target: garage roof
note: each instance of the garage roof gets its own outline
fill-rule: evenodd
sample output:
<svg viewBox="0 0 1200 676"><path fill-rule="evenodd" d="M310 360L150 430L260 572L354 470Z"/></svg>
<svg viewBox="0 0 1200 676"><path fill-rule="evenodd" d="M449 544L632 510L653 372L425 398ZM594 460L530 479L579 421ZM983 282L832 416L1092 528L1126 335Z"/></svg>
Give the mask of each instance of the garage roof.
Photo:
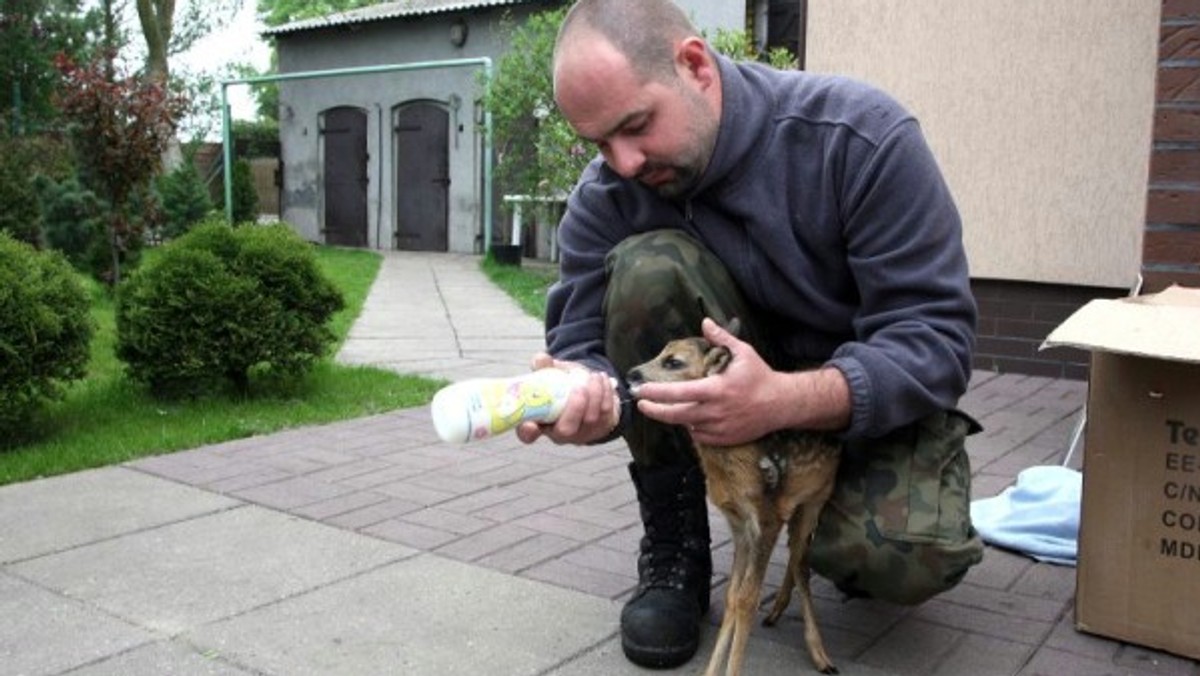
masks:
<svg viewBox="0 0 1200 676"><path fill-rule="evenodd" d="M419 16L501 6L525 4L531 0L403 0L396 2L388 2L315 18L302 20L266 29L262 34L269 36L326 28L366 23L397 18Z"/></svg>

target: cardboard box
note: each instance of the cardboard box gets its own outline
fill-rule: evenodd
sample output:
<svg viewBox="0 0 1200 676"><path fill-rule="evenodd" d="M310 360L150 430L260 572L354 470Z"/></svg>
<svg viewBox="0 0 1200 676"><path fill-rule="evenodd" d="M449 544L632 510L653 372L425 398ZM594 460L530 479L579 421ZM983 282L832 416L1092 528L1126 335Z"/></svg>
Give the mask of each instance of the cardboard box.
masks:
<svg viewBox="0 0 1200 676"><path fill-rule="evenodd" d="M1091 351L1077 576L1076 621L1078 629L1200 659L1200 289L1171 288L1158 294L1117 300L1093 300L1052 332L1042 347L1073 346Z"/></svg>

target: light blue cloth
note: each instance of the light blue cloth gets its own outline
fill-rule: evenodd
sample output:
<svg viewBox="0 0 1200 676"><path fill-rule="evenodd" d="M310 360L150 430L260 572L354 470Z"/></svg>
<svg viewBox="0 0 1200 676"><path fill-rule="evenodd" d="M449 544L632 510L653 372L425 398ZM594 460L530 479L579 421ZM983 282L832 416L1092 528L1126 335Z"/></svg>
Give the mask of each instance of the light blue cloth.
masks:
<svg viewBox="0 0 1200 676"><path fill-rule="evenodd" d="M1040 561L1073 566L1076 562L1082 480L1080 472L1062 466L1034 466L1019 473L1015 484L994 497L973 501L971 507L973 525L987 543L1026 554Z"/></svg>

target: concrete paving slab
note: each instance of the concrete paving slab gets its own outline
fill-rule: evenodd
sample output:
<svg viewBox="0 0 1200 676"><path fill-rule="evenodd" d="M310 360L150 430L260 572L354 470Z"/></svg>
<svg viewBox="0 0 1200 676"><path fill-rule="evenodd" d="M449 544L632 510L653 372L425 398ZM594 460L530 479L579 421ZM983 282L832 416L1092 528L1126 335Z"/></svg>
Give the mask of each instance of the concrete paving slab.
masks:
<svg viewBox="0 0 1200 676"><path fill-rule="evenodd" d="M141 460L116 468L0 488L0 676L11 674L373 674L642 674L624 659L616 637L619 608L632 578L640 532L633 490L624 470L628 453L620 443L588 448L524 447L510 434L459 448L436 441L426 407L274 433ZM1138 674L1200 676L1197 662L1076 631L1070 607L1075 588L1072 573L992 548L962 584L921 608L909 609L861 599L846 601L821 577L812 586L827 647L844 673L877 676ZM541 328L485 279L474 256L385 252L385 264L342 355L367 342L372 359L398 370L444 377L505 376L526 370ZM977 371L962 406L988 430L968 440L977 496L999 491L1027 464L1061 459L1087 389L1082 383ZM746 674L812 674L793 605L775 629L754 629ZM723 518L711 512L716 587L701 654L674 674L703 670L716 631L731 554ZM779 553L768 574L767 593L773 592L782 575Z"/></svg>
<svg viewBox="0 0 1200 676"><path fill-rule="evenodd" d="M10 566L11 571L44 587L91 604L138 625L170 635L339 581L412 555L413 551L402 546L372 539L255 506L246 506L119 537Z"/></svg>
<svg viewBox="0 0 1200 676"><path fill-rule="evenodd" d="M433 555L423 555L227 620L197 628L186 635L189 641L227 659L269 674L307 675L348 674L436 674L440 676L492 674L541 674L605 641L616 633L617 603L493 572Z"/></svg>
<svg viewBox="0 0 1200 676"><path fill-rule="evenodd" d="M156 635L77 601L0 571L0 673L29 675L58 674L74 667L94 661L114 652L124 651L158 639Z"/></svg>
<svg viewBox="0 0 1200 676"><path fill-rule="evenodd" d="M524 313L510 297L489 282L479 269L478 257L448 254L433 257L409 252L385 252L386 259L364 305L363 311L337 355L338 362L353 364L371 364L396 371L452 380L510 375L527 370L531 354L544 349L542 322Z"/></svg>
<svg viewBox="0 0 1200 676"><path fill-rule="evenodd" d="M757 629L750 636L742 671L746 674L817 674L812 668L801 637L798 633L793 644L782 643L758 634L773 631ZM650 672L627 661L623 655L619 638L614 638L578 657L548 672L546 676L644 676ZM683 667L659 673L702 673L709 661L717 633L715 628L709 628L695 657ZM841 676L898 676L896 672L838 659L838 655L832 655Z"/></svg>
<svg viewBox="0 0 1200 676"><path fill-rule="evenodd" d="M6 487L0 494L0 550L0 563L17 561L200 515L218 512L239 505L238 501L190 487L164 482L125 468L112 467L78 473L47 480L37 480Z"/></svg>
<svg viewBox="0 0 1200 676"><path fill-rule="evenodd" d="M123 652L70 672L71 676L127 676L134 674L185 676L252 676L255 672L244 669L230 663L209 651L200 651L185 641L177 640L164 640Z"/></svg>

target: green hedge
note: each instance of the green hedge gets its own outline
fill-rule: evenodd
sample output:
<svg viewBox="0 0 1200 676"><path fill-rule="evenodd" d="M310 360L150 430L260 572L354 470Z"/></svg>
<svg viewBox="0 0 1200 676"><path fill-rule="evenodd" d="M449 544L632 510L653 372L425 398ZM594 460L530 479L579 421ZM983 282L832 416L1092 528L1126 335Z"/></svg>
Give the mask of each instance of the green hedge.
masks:
<svg viewBox="0 0 1200 676"><path fill-rule="evenodd" d="M61 397L66 383L84 377L89 355L89 345L93 333L87 293L62 255L52 251L40 252L0 231L0 447L17 440L29 417L47 402Z"/></svg>
<svg viewBox="0 0 1200 676"><path fill-rule="evenodd" d="M117 309L117 353L133 379L148 384L155 394L173 396L201 394L229 384L244 392L249 388L252 373L286 377L302 374L327 351L336 339L326 323L344 305L340 293L321 271L311 248L286 225L232 227L208 221L162 249L152 262L132 275L119 290Z"/></svg>

